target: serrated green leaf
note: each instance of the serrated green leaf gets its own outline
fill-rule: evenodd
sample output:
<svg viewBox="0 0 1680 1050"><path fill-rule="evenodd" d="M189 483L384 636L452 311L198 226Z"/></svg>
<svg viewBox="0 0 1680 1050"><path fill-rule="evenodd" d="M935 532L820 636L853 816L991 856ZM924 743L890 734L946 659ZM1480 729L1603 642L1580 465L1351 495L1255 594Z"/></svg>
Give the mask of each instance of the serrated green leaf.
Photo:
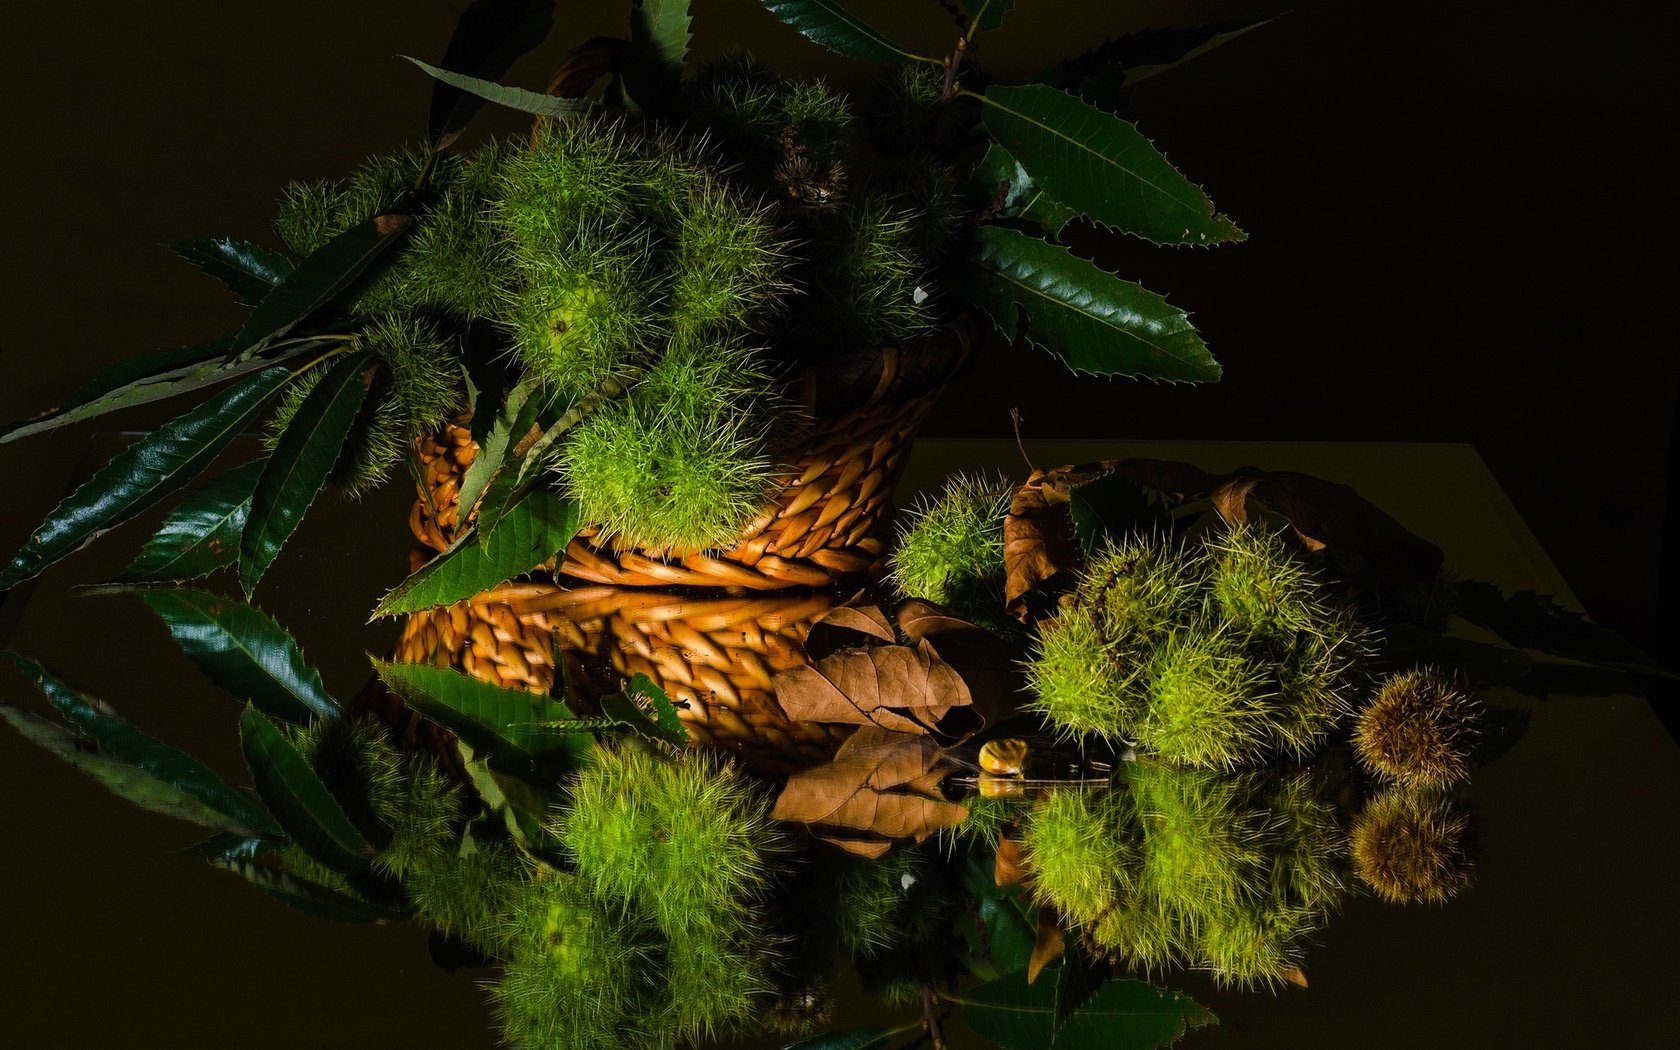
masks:
<svg viewBox="0 0 1680 1050"><path fill-rule="evenodd" d="M371 356L365 352L345 356L313 387L287 425L256 482L239 549L240 580L246 595L251 594L326 482L359 415L371 382Z"/></svg>
<svg viewBox="0 0 1680 1050"><path fill-rule="evenodd" d="M198 366L208 364L204 370L215 371L232 341L225 339L199 346L174 348L120 361L98 373L55 407L28 420L17 421L0 428L0 444L135 404L143 404L169 395L165 391L202 370Z"/></svg>
<svg viewBox="0 0 1680 1050"><path fill-rule="evenodd" d="M223 237L185 240L169 245L172 251L226 286L242 304L254 307L283 279L292 271L293 265L283 255L244 241Z"/></svg>
<svg viewBox="0 0 1680 1050"><path fill-rule="evenodd" d="M285 368L271 367L174 420L127 448L59 504L0 575L0 592L39 574L43 569L180 488L206 468L227 444L247 425L265 401L290 375Z"/></svg>
<svg viewBox="0 0 1680 1050"><path fill-rule="evenodd" d="M614 91L628 113L637 114L665 112L675 105L692 34L688 0L632 0L629 40L620 60Z"/></svg>
<svg viewBox="0 0 1680 1050"><path fill-rule="evenodd" d="M137 557L117 579L121 583L178 581L196 579L237 560L240 537L247 517L255 485L264 461L256 460L233 469L187 496L179 503Z"/></svg>
<svg viewBox="0 0 1680 1050"><path fill-rule="evenodd" d="M888 63L925 59L902 48L832 0L760 0L766 10L813 42L846 57Z"/></svg>
<svg viewBox="0 0 1680 1050"><path fill-rule="evenodd" d="M213 809L194 796L132 765L102 753L93 745L54 721L0 701L0 716L27 739L67 762L120 798L143 809L211 828L225 828L232 823L225 815Z"/></svg>
<svg viewBox="0 0 1680 1050"><path fill-rule="evenodd" d="M296 326L334 303L384 256L393 251L409 232L413 217L401 214L381 214L347 229L298 264L257 306L229 346L229 360L242 358L290 332Z"/></svg>
<svg viewBox="0 0 1680 1050"><path fill-rule="evenodd" d="M533 374L518 384L498 406L494 400L482 395L473 417L473 429L478 429L481 413L494 419L481 440L473 461L464 473L457 493L458 521L463 526L493 477L497 476L511 452L534 422L534 410L527 417L527 406L541 379ZM519 429L522 418L526 419L523 430Z"/></svg>
<svg viewBox="0 0 1680 1050"><path fill-rule="evenodd" d="M872 1025L826 1033L788 1044L783 1050L877 1050L888 1045L892 1034L883 1027Z"/></svg>
<svg viewBox="0 0 1680 1050"><path fill-rule="evenodd" d="M440 66L461 75L495 81L505 74L514 62L542 42L553 29L554 0L477 0L459 17ZM434 85L428 116L429 139L439 152L452 144L482 106L482 97L441 81Z"/></svg>
<svg viewBox="0 0 1680 1050"><path fill-rule="evenodd" d="M450 72L405 55L400 56L441 82L498 105L539 116L559 119L585 112L594 104L583 99L559 98L478 78Z"/></svg>
<svg viewBox="0 0 1680 1050"><path fill-rule="evenodd" d="M1028 321L1026 339L1056 355L1074 370L1104 375L1136 376L1175 382L1216 381L1222 372L1183 311L1169 305L1165 299L1071 254L1067 249L1006 227L983 225L974 230L974 260L968 296L1008 335L1015 334L1023 310Z"/></svg>
<svg viewBox="0 0 1680 1050"><path fill-rule="evenodd" d="M475 750L493 758L501 770L522 775L555 766L573 768L587 752L591 742L554 726L573 718L568 707L548 697L486 683L454 669L374 660L373 665L381 680L419 712L450 729Z"/></svg>
<svg viewBox="0 0 1680 1050"><path fill-rule="evenodd" d="M267 715L302 726L315 718L336 718L342 715L341 705L327 693L318 672L305 661L296 642L278 623L259 610L238 600L196 589L174 588L143 590L142 599L161 618L179 647L208 678L242 702L250 702Z"/></svg>
<svg viewBox="0 0 1680 1050"><path fill-rule="evenodd" d="M302 755L254 705L247 704L240 721L241 744L259 796L293 841L313 858L336 871L351 873L366 870L374 852Z"/></svg>
<svg viewBox="0 0 1680 1050"><path fill-rule="evenodd" d="M680 749L686 746L689 738L688 731L666 693L646 674L637 672L620 692L601 698L602 713L642 737ZM651 715L642 708L638 700L645 700L652 708Z"/></svg>
<svg viewBox="0 0 1680 1050"><path fill-rule="evenodd" d="M452 603L497 586L544 563L567 545L583 524L576 504L544 488L533 489L509 510L489 543L479 544L471 531L459 537L452 547L414 573L384 597L374 612L374 618L418 611Z"/></svg>
<svg viewBox="0 0 1680 1050"><path fill-rule="evenodd" d="M247 858L209 856L210 866L235 873L271 896L310 916L329 921L350 923L402 921L409 913L385 908L282 870L276 869Z"/></svg>
<svg viewBox="0 0 1680 1050"><path fill-rule="evenodd" d="M1213 1015L1186 996L1134 980L1105 983L1058 1027L1055 1016L1059 981L1042 978L1029 985L1024 972L1018 972L946 998L963 1006L963 1020L976 1032L1007 1050L1148 1050L1173 1043L1190 1028L1217 1022Z"/></svg>
<svg viewBox="0 0 1680 1050"><path fill-rule="evenodd" d="M977 962L970 967L980 976L989 979L1027 968L1036 940L1036 912L1024 903L1017 887L997 887L994 876L995 862L989 856L982 858L971 858L963 870L963 884L977 904L971 920L979 925L974 932L985 935L969 937L971 949L977 953Z"/></svg>
<svg viewBox="0 0 1680 1050"><path fill-rule="evenodd" d="M969 27L970 36L979 31L991 31L1000 28L1006 15L1013 9L1014 0L963 0L963 7L970 14Z"/></svg>
<svg viewBox="0 0 1680 1050"><path fill-rule="evenodd" d="M1167 245L1209 245L1246 237L1226 216L1217 213L1204 192L1180 174L1131 123L1053 87L1031 84L1016 86L993 85L982 95L982 120L986 128L1052 196L1097 223Z"/></svg>
<svg viewBox="0 0 1680 1050"><path fill-rule="evenodd" d="M280 829L260 806L187 754L165 744L117 717L107 704L82 694L46 671L39 663L9 650L3 656L19 669L81 736L111 759L127 764L167 786L196 799L221 819L209 825L245 835L279 836Z"/></svg>
<svg viewBox="0 0 1680 1050"><path fill-rule="evenodd" d="M1066 224L1076 217L1075 211L1051 197L1032 178L1016 158L1000 145L992 143L971 175L971 182L979 209L992 209L995 217L1024 219L1038 225L1053 237L1059 234Z"/></svg>

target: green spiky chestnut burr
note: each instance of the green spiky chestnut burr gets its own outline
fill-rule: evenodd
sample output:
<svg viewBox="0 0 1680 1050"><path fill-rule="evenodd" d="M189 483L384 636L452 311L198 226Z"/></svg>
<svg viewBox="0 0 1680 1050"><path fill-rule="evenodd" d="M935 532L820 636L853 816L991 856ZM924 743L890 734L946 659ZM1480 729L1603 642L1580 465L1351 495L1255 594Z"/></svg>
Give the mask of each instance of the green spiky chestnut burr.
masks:
<svg viewBox="0 0 1680 1050"><path fill-rule="evenodd" d="M345 184L336 180L313 180L289 183L285 188L275 219L275 229L288 249L300 257L311 255L339 233L338 221L345 195Z"/></svg>
<svg viewBox="0 0 1680 1050"><path fill-rule="evenodd" d="M712 177L693 183L687 198L677 209L669 255L669 304L671 332L681 341L759 327L774 308L778 299L789 287L786 278L788 244L770 209Z"/></svg>
<svg viewBox="0 0 1680 1050"><path fill-rule="evenodd" d="M1295 558L1279 534L1249 525L1233 524L1205 539L1211 595L1225 621L1246 634L1268 638L1289 638L1300 632L1314 633L1322 629L1328 616L1325 588L1318 574Z"/></svg>
<svg viewBox="0 0 1680 1050"><path fill-rule="evenodd" d="M512 331L514 349L528 369L573 397L585 397L629 378L664 337L661 316L650 297L653 283L648 267L649 247L643 234L597 223L579 225L569 241L539 258L527 254L523 265L524 283L511 293L503 314Z"/></svg>
<svg viewBox="0 0 1680 1050"><path fill-rule="evenodd" d="M1012 488L1004 478L998 474L953 475L937 496L919 501L908 514L889 560L889 581L902 595L921 598L949 607L971 617L995 620L1002 618L1004 577L1003 520L1009 508Z"/></svg>
<svg viewBox="0 0 1680 1050"><path fill-rule="evenodd" d="M1276 987L1285 981L1285 972L1299 965L1304 940L1314 929L1313 915L1305 909L1272 907L1262 903L1247 902L1209 916L1199 929L1195 947L1199 965L1207 970L1218 984L1243 988Z"/></svg>
<svg viewBox="0 0 1680 1050"><path fill-rule="evenodd" d="M486 145L454 165L445 165L439 171L448 175L432 206L421 216L397 265L406 268L406 279L415 303L470 319L495 317L504 301L504 280L511 264L499 233L489 219L488 209L499 189L499 171L518 150L512 142L498 141Z"/></svg>
<svg viewBox="0 0 1680 1050"><path fill-rule="evenodd" d="M404 456L412 439L455 411L463 396L454 345L430 322L413 315L393 314L371 318L357 335L358 345L372 352L383 366L329 478L349 498L359 498L382 483ZM265 445L271 452L326 368L323 364L300 374L286 386L266 427Z"/></svg>
<svg viewBox="0 0 1680 1050"><path fill-rule="evenodd" d="M1028 813L1023 829L1023 845L1035 889L1069 919L1081 925L1098 922L1133 891L1140 861L1136 830L1125 827L1131 819L1124 792L1069 790L1053 791Z"/></svg>
<svg viewBox="0 0 1680 1050"><path fill-rule="evenodd" d="M1150 654L1145 675L1149 707L1137 729L1139 746L1173 763L1206 768L1232 769L1245 763L1269 743L1275 719L1275 696L1269 693L1264 675L1250 662L1235 638L1215 625L1192 625L1171 635Z"/></svg>
<svg viewBox="0 0 1680 1050"><path fill-rule="evenodd" d="M1462 806L1444 794L1427 790L1391 788L1370 799L1356 818L1351 829L1351 851L1357 875L1383 899L1395 903L1421 902L1444 903L1470 883L1471 861L1468 846L1469 816Z"/></svg>
<svg viewBox="0 0 1680 1050"><path fill-rule="evenodd" d="M1140 655L1165 641L1200 612L1205 581L1205 563L1195 552L1163 536L1132 537L1105 546L1088 563L1074 601L1092 609L1098 616L1101 631L1114 643Z"/></svg>
<svg viewBox="0 0 1680 1050"><path fill-rule="evenodd" d="M1135 762L1124 766L1125 781L1131 792L1141 836L1140 888L1162 913L1173 916L1193 931L1206 915L1223 913L1259 895L1262 889L1264 816L1242 804L1245 787L1241 779L1200 770L1183 769L1152 762Z"/></svg>
<svg viewBox="0 0 1680 1050"><path fill-rule="evenodd" d="M514 1046L548 1050L643 1047L645 1034L629 1024L657 994L656 935L646 921L596 900L578 877L548 870L524 884L512 902L508 960L499 980L491 989L491 1000L505 1040Z"/></svg>
<svg viewBox="0 0 1680 1050"><path fill-rule="evenodd" d="M756 352L738 344L673 344L623 399L592 413L569 434L557 468L587 520L601 522L607 534L621 536L646 549L677 552L728 547L763 508L783 469L770 454L772 436L780 421L774 385L758 364Z"/></svg>
<svg viewBox="0 0 1680 1050"><path fill-rule="evenodd" d="M640 152L636 141L620 124L598 118L582 118L540 121L527 148L514 152L498 169L499 192L492 202L491 220L510 241L517 260L540 262L571 246L584 225L626 221L632 214L639 187Z"/></svg>
<svg viewBox="0 0 1680 1050"><path fill-rule="evenodd" d="M1026 670L1034 698L1029 705L1070 736L1094 734L1121 740L1137 730L1147 711L1148 695L1141 690L1142 670L1135 655L1110 643L1102 628L1100 614L1089 603L1065 601L1054 621L1042 627L1034 645L1036 650Z"/></svg>
<svg viewBox="0 0 1680 1050"><path fill-rule="evenodd" d="M1360 712L1353 736L1354 750L1362 765L1373 774L1407 787L1445 788L1468 779L1483 714L1482 700L1445 674L1425 668L1416 668L1389 676L1381 684L1373 700Z"/></svg>
<svg viewBox="0 0 1680 1050"><path fill-rule="evenodd" d="M524 892L532 873L515 847L501 840L479 840L469 836L452 848L430 852L410 865L402 875L403 885L420 918L434 928L469 942L492 956L504 957L513 950L518 931L510 920L516 897Z"/></svg>

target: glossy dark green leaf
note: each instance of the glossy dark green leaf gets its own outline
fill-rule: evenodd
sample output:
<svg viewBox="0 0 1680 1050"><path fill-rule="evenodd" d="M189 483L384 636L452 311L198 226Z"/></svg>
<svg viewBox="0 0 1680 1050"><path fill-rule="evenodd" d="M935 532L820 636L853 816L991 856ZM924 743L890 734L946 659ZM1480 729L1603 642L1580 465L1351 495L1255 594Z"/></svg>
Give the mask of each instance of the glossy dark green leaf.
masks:
<svg viewBox="0 0 1680 1050"><path fill-rule="evenodd" d="M205 469L237 434L246 427L264 402L289 377L286 368L274 367L261 372L158 429L126 449L57 506L0 575L0 591L31 578L56 561L185 485Z"/></svg>
<svg viewBox="0 0 1680 1050"><path fill-rule="evenodd" d="M1228 218L1218 213L1203 191L1181 175L1131 123L1055 88L1034 84L1015 86L992 85L983 96L982 119L986 128L1053 197L1099 224L1167 245L1209 245L1246 237Z"/></svg>
<svg viewBox="0 0 1680 1050"><path fill-rule="evenodd" d="M1050 197L1010 153L999 145L992 142L972 173L971 180L977 207L998 218L1019 218L1032 222L1054 238L1076 215L1075 211Z"/></svg>
<svg viewBox="0 0 1680 1050"><path fill-rule="evenodd" d="M235 562L252 495L264 461L256 460L231 470L182 499L128 568L118 578L118 582L158 582L192 580Z"/></svg>
<svg viewBox="0 0 1680 1050"><path fill-rule="evenodd" d="M498 474L514 448L534 423L534 408L528 412L527 406L540 380L540 376L532 375L511 390L505 400L496 401L483 394L474 409L473 430L479 429L481 416L490 417L474 459L462 476L457 495L461 523L465 521L493 478Z"/></svg>
<svg viewBox="0 0 1680 1050"><path fill-rule="evenodd" d="M357 872L367 868L374 849L361 836L330 792L300 753L254 705L247 705L240 721L241 744L258 793L269 810L293 841L314 859L339 872Z"/></svg>
<svg viewBox="0 0 1680 1050"><path fill-rule="evenodd" d="M431 65L409 56L401 56L440 82L477 97L508 108L542 117L562 118L588 111L593 104L584 99L560 98L521 88L498 84L492 81L455 73Z"/></svg>
<svg viewBox="0 0 1680 1050"><path fill-rule="evenodd" d="M306 663L295 640L269 616L239 600L189 588L148 589L141 593L146 603L164 622L177 644L208 678L242 702L250 702L267 715L301 726L315 718L337 718L343 713L340 704L326 692L318 672Z"/></svg>
<svg viewBox="0 0 1680 1050"><path fill-rule="evenodd" d="M971 36L974 31L991 31L1000 28L1006 15L1014 8L1014 0L963 0L963 6L970 17L969 23Z"/></svg>
<svg viewBox="0 0 1680 1050"><path fill-rule="evenodd" d="M916 60L920 57L903 49L833 0L760 0L766 10L812 41L836 53L853 58L888 63Z"/></svg>
<svg viewBox="0 0 1680 1050"><path fill-rule="evenodd" d="M631 678L622 691L603 697L600 704L603 715L618 722L638 735L680 749L688 744L688 732L667 694L646 674L638 672ZM643 702L652 708L651 714L642 708Z"/></svg>
<svg viewBox="0 0 1680 1050"><path fill-rule="evenodd" d="M245 305L254 307L264 299L274 287L292 271L293 265L283 255L244 241L224 237L185 240L171 244L171 250L222 283Z"/></svg>
<svg viewBox="0 0 1680 1050"><path fill-rule="evenodd" d="M74 689L47 672L39 663L8 650L3 656L19 669L81 736L109 758L127 764L167 786L198 800L221 819L210 826L250 835L279 835L280 829L255 801L231 786L191 756L165 744L117 717L109 706Z"/></svg>
<svg viewBox="0 0 1680 1050"><path fill-rule="evenodd" d="M489 543L480 544L470 532L457 539L456 544L417 571L385 596L374 612L374 618L422 610L466 599L536 568L565 547L583 524L576 504L548 490L535 488L509 510Z"/></svg>
<svg viewBox="0 0 1680 1050"><path fill-rule="evenodd" d="M994 876L995 864L991 855L981 858L971 859L963 870L963 884L977 905L970 921L977 924L968 941L977 958L971 966L978 976L989 979L1027 968L1036 940L1036 911L1025 904L1017 887L997 887Z"/></svg>
<svg viewBox="0 0 1680 1050"><path fill-rule="evenodd" d="M1507 596L1494 584L1481 581L1454 581L1449 584L1452 613L1493 632L1511 646L1583 662L1607 669L1669 677L1673 676L1647 654L1620 635L1591 622L1582 614L1559 605L1555 598L1529 589Z"/></svg>
<svg viewBox="0 0 1680 1050"><path fill-rule="evenodd" d="M201 372L215 372L232 341L225 339L198 346L174 348L122 360L99 372L55 407L27 420L14 422L0 428L0 444L135 404L140 404L170 396L167 392Z"/></svg>
<svg viewBox="0 0 1680 1050"><path fill-rule="evenodd" d="M454 669L374 660L375 669L382 681L422 714L452 730L477 752L496 758L502 770L524 773L539 766L554 765L575 766L591 745L588 740L556 726L574 718L569 708L549 697L486 683Z"/></svg>
<svg viewBox="0 0 1680 1050"><path fill-rule="evenodd" d="M274 854L284 849L286 842L283 838L243 835L226 832L220 832L181 850L184 855L201 856L209 860L251 860Z"/></svg>
<svg viewBox="0 0 1680 1050"><path fill-rule="evenodd" d="M326 482L362 409L372 378L371 356L363 352L347 355L333 365L307 395L280 436L256 483L239 548L239 574L243 588L248 596L296 528Z"/></svg>
<svg viewBox="0 0 1680 1050"><path fill-rule="evenodd" d="M235 873L273 897L303 913L322 920L349 923L378 922L397 922L407 917L407 913L386 908L279 869L246 858L209 856L208 860L213 867Z"/></svg>
<svg viewBox="0 0 1680 1050"><path fill-rule="evenodd" d="M629 41L621 57L614 89L629 113L664 113L675 107L692 34L689 0L632 0Z"/></svg>
<svg viewBox="0 0 1680 1050"><path fill-rule="evenodd" d="M1200 382L1218 380L1221 371L1185 314L1159 296L1072 255L1067 249L1003 226L980 226L974 230L974 258L968 294L1006 335L1014 335L1024 312L1027 322L1026 339L1058 356L1073 370L1103 375L1134 376L1176 382Z"/></svg>
<svg viewBox="0 0 1680 1050"><path fill-rule="evenodd" d="M515 458L508 457L503 469L491 479L482 498L475 527L480 544L489 544L507 513L534 488L541 487L541 470L553 461L559 438L585 415L583 410L571 411L569 399L553 392L538 390L523 406L512 428L512 451L520 454ZM532 430L542 428L535 440L527 440Z"/></svg>
<svg viewBox="0 0 1680 1050"><path fill-rule="evenodd" d="M1092 959L1076 941L1065 949L1060 966L1052 976L1057 982L1054 1022L1058 1027L1086 1004L1105 983L1113 977L1115 965L1104 959ZM1042 973L1040 979L1046 979Z"/></svg>
<svg viewBox="0 0 1680 1050"><path fill-rule="evenodd" d="M400 214L382 214L345 230L302 261L256 307L229 347L229 359L238 359L289 333L293 328L337 301L341 296L405 239L412 225L412 217Z"/></svg>
<svg viewBox="0 0 1680 1050"><path fill-rule="evenodd" d="M1069 493L1069 510L1076 535L1087 557L1094 555L1109 540L1119 541L1129 535L1151 535L1171 524L1170 512L1161 504L1151 500L1149 491L1139 483L1119 473L1111 473L1072 488Z"/></svg>
<svg viewBox="0 0 1680 1050"><path fill-rule="evenodd" d="M103 753L95 746L55 721L0 701L0 716L27 739L62 759L125 801L144 809L211 828L226 828L233 825L229 819L194 796L130 764Z"/></svg>
<svg viewBox="0 0 1680 1050"><path fill-rule="evenodd" d="M782 1050L878 1050L888 1045L892 1034L885 1028L872 1025L821 1034L789 1044Z"/></svg>
<svg viewBox="0 0 1680 1050"><path fill-rule="evenodd" d="M1017 972L946 998L963 1006L963 1019L973 1030L1007 1050L1150 1050L1171 1044L1189 1029L1217 1022L1213 1015L1188 997L1135 980L1109 982L1099 987L1083 1005L1057 1025L1058 967L1029 985L1024 972Z"/></svg>
<svg viewBox="0 0 1680 1050"><path fill-rule="evenodd" d="M440 64L444 70L493 82L505 74L515 61L545 40L553 28L554 0L476 0L460 16ZM441 81L434 85L428 116L428 134L435 150L445 150L455 141L481 107L482 97Z"/></svg>

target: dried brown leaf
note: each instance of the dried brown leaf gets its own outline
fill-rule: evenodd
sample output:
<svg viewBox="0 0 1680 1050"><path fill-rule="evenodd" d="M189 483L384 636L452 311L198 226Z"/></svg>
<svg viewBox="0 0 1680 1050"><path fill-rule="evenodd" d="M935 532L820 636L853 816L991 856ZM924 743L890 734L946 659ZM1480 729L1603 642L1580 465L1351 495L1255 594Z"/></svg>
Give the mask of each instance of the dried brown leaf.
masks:
<svg viewBox="0 0 1680 1050"><path fill-rule="evenodd" d="M878 643L892 644L897 641L892 625L883 611L874 605L842 605L831 609L813 621L804 644L805 651L810 659L819 660L841 649L865 646Z"/></svg>
<svg viewBox="0 0 1680 1050"><path fill-rule="evenodd" d="M1061 957L1066 945L1066 931L1054 909L1046 905L1039 908L1035 943L1027 966L1027 981L1029 985L1035 981L1046 965Z"/></svg>
<svg viewBox="0 0 1680 1050"><path fill-rule="evenodd" d="M1030 886L1031 878L1024 850L1016 840L1007 835L1000 835L995 857L994 880L998 887L1020 886L1025 887Z"/></svg>
<svg viewBox="0 0 1680 1050"><path fill-rule="evenodd" d="M1024 671L1026 654L1019 644L953 615L949 611L920 599L909 599L900 605L894 615L900 628L913 642L929 642L939 656L955 669L966 685L979 720L964 736L1018 713L1027 693ZM947 722L942 728L952 728Z"/></svg>
<svg viewBox="0 0 1680 1050"><path fill-rule="evenodd" d="M934 729L954 708L970 706L972 697L961 676L941 658L928 641L922 639L913 646L892 645L840 650L818 661L780 672L772 679L778 703L791 720L880 726L894 731L923 732Z"/></svg>
<svg viewBox="0 0 1680 1050"><path fill-rule="evenodd" d="M1303 988L1308 988L1308 980L1303 970L1298 966L1289 966L1279 974L1285 981Z"/></svg>
<svg viewBox="0 0 1680 1050"><path fill-rule="evenodd" d="M967 817L967 808L944 799L938 792L943 750L926 735L894 732L867 725L848 738L830 762L789 776L771 812L774 819L807 824L814 834L854 852L876 849L874 843L923 839L940 828L953 826Z"/></svg>

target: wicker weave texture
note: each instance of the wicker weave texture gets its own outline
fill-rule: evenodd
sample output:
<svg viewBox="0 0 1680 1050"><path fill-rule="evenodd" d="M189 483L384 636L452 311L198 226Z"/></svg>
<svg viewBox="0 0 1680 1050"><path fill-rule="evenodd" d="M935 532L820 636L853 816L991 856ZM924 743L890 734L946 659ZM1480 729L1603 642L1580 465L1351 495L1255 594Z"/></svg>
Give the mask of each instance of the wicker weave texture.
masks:
<svg viewBox="0 0 1680 1050"><path fill-rule="evenodd" d="M781 486L766 509L726 551L653 551L636 548L619 537L602 537L597 526L584 529L568 546L556 572L575 578L608 585L718 587L759 591L828 586L841 577L870 571L882 559L885 532L891 518L891 497L917 431L950 377L969 355L969 332L959 327L943 342L911 359L893 347L869 352L863 397L832 415L821 415L823 393L807 390L806 403L817 415L784 453L787 469ZM458 422L420 440L417 449L430 499L418 499L411 513L410 528L422 544L439 551L447 549L462 521L457 498L460 478L478 452L466 427Z"/></svg>
<svg viewBox="0 0 1680 1050"><path fill-rule="evenodd" d="M628 676L644 672L670 695L695 744L730 750L760 772L779 775L825 760L846 736L844 728L791 722L774 699L773 674L806 662L803 643L813 620L837 603L833 593L699 598L645 589L596 586L573 588L534 582L508 584L457 605L407 617L397 648L397 661L453 667L493 684L547 694L553 689L559 660L570 695L586 699L617 690Z"/></svg>

